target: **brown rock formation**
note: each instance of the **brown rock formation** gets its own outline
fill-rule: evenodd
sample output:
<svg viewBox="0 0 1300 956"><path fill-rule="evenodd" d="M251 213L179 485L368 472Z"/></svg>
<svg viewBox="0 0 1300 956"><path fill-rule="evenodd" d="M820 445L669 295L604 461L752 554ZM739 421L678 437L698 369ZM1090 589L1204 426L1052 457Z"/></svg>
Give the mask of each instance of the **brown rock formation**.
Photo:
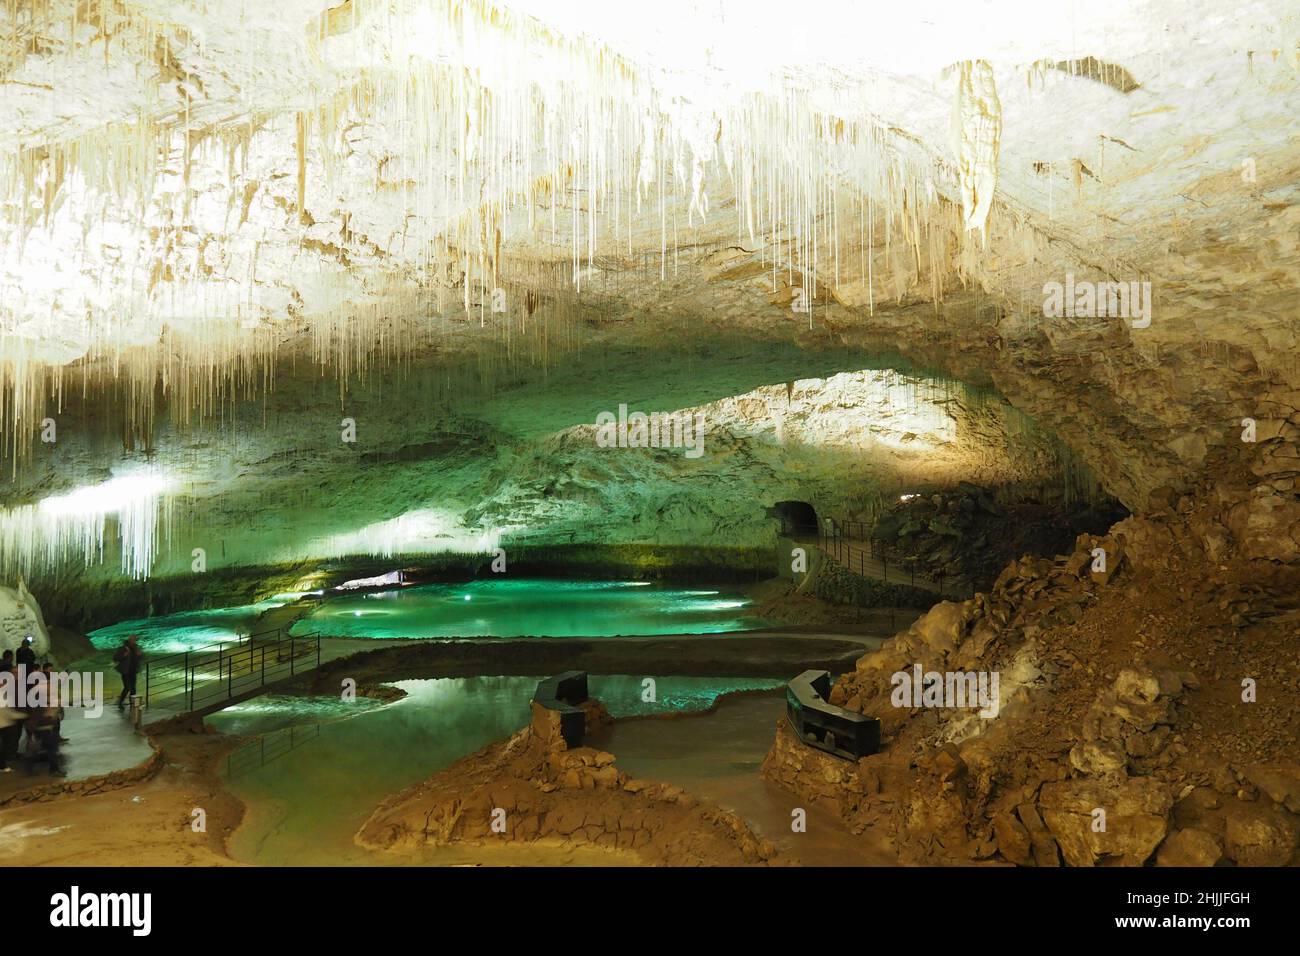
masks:
<svg viewBox="0 0 1300 956"><path fill-rule="evenodd" d="M399 851L456 842L550 843L628 852L645 864L700 865L762 864L775 860L773 845L756 837L737 816L698 802L676 787L634 779L616 769L613 755L588 747L568 748L559 732L558 714L534 704L532 724L507 740L486 747L381 805L355 836L360 846ZM593 700L585 704L588 730L611 719L603 706Z"/></svg>
<svg viewBox="0 0 1300 956"><path fill-rule="evenodd" d="M1020 865L1215 865L1279 865L1297 862L1300 826L1300 765L1296 764L1300 673L1293 661L1296 569L1271 561L1224 562L1228 550L1250 553L1256 545L1237 538L1221 484L1193 498L1170 498L1150 517L1125 519L1103 537L1081 535L1073 553L1053 560L1026 558L1008 565L991 591L959 604L943 602L839 679L831 701L882 719L882 752L854 766L803 747L782 725L763 769L768 778L839 813L856 830L878 826L894 838L904 860L946 862L998 859ZM919 664L925 672L991 672L1001 678L997 716L984 718L971 708L895 705L893 676Z"/></svg>

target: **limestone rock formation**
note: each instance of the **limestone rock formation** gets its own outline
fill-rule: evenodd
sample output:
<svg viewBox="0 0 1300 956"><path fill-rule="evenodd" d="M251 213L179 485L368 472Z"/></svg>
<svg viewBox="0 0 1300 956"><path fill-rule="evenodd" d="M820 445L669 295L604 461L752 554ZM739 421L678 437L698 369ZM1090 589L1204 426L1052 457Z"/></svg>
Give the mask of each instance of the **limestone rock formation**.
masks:
<svg viewBox="0 0 1300 956"><path fill-rule="evenodd" d="M763 768L769 779L837 811L855 830L870 828L895 840L901 857L918 861L1001 860L1019 865L1279 865L1296 862L1299 839L1295 707L1300 701L1300 677L1283 649L1293 637L1295 569L1280 564L1237 564L1221 550L1234 539L1220 535L1222 506L1212 486L1148 518L1126 518L1104 536L1080 535L1075 552L1052 559L1027 558L1009 565L991 590L963 603L943 602L843 675L831 691L833 702L882 720L882 753L860 762L871 786L850 765L802 747L782 726ZM924 672L996 672L1000 677L1001 705L991 717L947 704L917 707L911 698L890 700L896 678L918 666Z"/></svg>
<svg viewBox="0 0 1300 956"><path fill-rule="evenodd" d="M39 660L50 651L50 640L39 604L20 579L16 588L0 586L0 650L17 650L27 636L33 637L33 647Z"/></svg>
<svg viewBox="0 0 1300 956"><path fill-rule="evenodd" d="M570 749L560 734L558 714L534 703L531 724L513 736L464 758L415 787L384 802L355 836L358 843L370 848L409 852L451 842L466 842L484 845L541 842L569 846L585 846L632 854L642 863L681 865L717 864L724 865L757 864L777 861L774 846L756 837L738 816L695 800L677 787L635 779L617 769L613 755L587 746ZM608 713L594 700L584 705L589 730L609 721Z"/></svg>
<svg viewBox="0 0 1300 956"><path fill-rule="evenodd" d="M1245 558L1295 561L1300 528L1296 488L1296 157L1287 136L1300 88L1281 0L1237 20L1103 9L1063 39L1048 17L1004 26L990 44L984 10L954 10L938 34L923 10L894 11L894 42L861 45L856 28L826 29L815 13L784 23L785 38L725 11L696 11L699 48L594 9L576 23L560 8L438 1L181 7L47 2L37 16L21 4L0 10L0 182L0 383L8 483L0 491L0 552L6 568L78 575L91 558L85 589L113 577L188 574L197 547L216 568L306 558L485 549L507 532L566 539L600 518L620 540L754 541L765 525L724 502L794 495L840 511L923 480L988 484L1041 476L1040 446L1005 441L1005 429L940 379L998 393L1134 513L1160 488L1186 493L1226 455L1252 471L1203 532L1219 552L1229 534ZM581 428L624 401L663 411L706 408L719 419L716 458L700 464L653 455L628 463L586 453ZM1148 315L1047 315L1043 288L1065 280L1153 288ZM920 388L927 401L861 404L838 376L867 369L901 374L888 392ZM961 526L944 518L926 530L943 538Z"/></svg>

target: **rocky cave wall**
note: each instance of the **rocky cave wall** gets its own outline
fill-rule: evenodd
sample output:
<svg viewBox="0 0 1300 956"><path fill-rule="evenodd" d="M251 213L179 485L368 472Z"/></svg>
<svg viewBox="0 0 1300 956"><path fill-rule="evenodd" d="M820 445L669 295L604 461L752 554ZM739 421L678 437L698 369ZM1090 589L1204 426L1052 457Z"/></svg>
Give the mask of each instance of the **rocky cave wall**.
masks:
<svg viewBox="0 0 1300 956"><path fill-rule="evenodd" d="M225 410L221 426L182 425L163 414L147 436L123 436L117 410L97 396L68 403L57 418L57 440L41 447L9 501L5 562L48 586L81 588L123 577L117 539L124 535L122 514L84 526L68 515L62 524L21 525L19 517L44 519L43 502L64 501L125 476L149 475L167 483L157 495L153 578L187 577L195 571L194 548L203 548L203 573L284 565L267 578L283 591L288 576L304 579L311 560L398 557L589 544L748 550L770 548L777 526L765 510L780 499L808 500L825 516L866 517L875 503L913 489L970 480L1049 498L1065 493L1071 459L1054 436L1033 428L994 393L896 366L857 349L806 350L787 340L701 343L689 353L621 347L596 339L561 370L521 370L518 379L486 390L463 377L464 391L444 387L451 373L436 364L411 366L355 384L341 399L332 382L281 368L274 392ZM596 440L596 416L622 403L634 410L704 415L706 429L700 458L687 457L686 449L603 448ZM28 527L71 535L42 552L17 536ZM77 536L99 531L104 540L82 572ZM355 442L344 441L344 418L355 423Z"/></svg>

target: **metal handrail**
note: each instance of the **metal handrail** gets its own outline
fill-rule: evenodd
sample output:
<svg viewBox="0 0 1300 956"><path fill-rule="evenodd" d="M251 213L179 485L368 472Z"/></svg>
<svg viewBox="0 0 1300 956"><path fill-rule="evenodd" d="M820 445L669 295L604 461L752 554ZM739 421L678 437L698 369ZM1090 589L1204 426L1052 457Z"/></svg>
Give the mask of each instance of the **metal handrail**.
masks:
<svg viewBox="0 0 1300 956"><path fill-rule="evenodd" d="M882 551L877 558L869 524L861 521L845 521L828 517L819 525L818 538L821 550L846 569L863 577L876 577L867 571L867 562L879 560L882 568L881 578L888 584L888 554ZM916 558L904 559L912 586L918 581L932 585L941 597L945 595L944 580L953 580L941 575L935 577L916 570ZM847 533L856 530L861 534L855 537Z"/></svg>
<svg viewBox="0 0 1300 956"><path fill-rule="evenodd" d="M279 626L248 634L236 634L234 641L219 642L182 652L178 652L160 657L152 658L149 662L161 664L170 660L185 659L190 655L219 652L233 644L237 646L268 635L275 635L278 640L286 629L282 626Z"/></svg>
<svg viewBox="0 0 1300 956"><path fill-rule="evenodd" d="M299 662L304 658L314 657L314 667L320 664L320 634L294 636L281 627L241 637L235 641L144 661L145 678L144 703L148 705L162 699L184 697L186 710L233 697L246 691L266 686L269 680L277 680L305 669ZM274 639L257 641L267 635L275 635Z"/></svg>
<svg viewBox="0 0 1300 956"><path fill-rule="evenodd" d="M263 766L268 762L286 755L306 743L318 737L320 733L320 724L298 726L292 724L286 728L281 728L268 734L259 735L257 739L237 748L226 757L226 776L229 780ZM287 746L279 746L287 738Z"/></svg>

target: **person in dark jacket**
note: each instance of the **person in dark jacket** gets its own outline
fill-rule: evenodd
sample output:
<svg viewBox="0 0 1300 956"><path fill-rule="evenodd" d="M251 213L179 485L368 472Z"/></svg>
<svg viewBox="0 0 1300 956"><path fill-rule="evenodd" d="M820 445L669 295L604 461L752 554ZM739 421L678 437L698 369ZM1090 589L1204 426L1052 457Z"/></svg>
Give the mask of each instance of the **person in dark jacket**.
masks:
<svg viewBox="0 0 1300 956"><path fill-rule="evenodd" d="M114 662L122 678L123 689L118 702L118 709L122 710L128 697L136 695L136 680L143 659L144 653L138 644L138 635L130 634L127 639L117 650L114 655Z"/></svg>
<svg viewBox="0 0 1300 956"><path fill-rule="evenodd" d="M41 663L41 673L44 677L47 690L51 704L60 707L59 721L55 725L54 730L61 743L68 743L70 739L61 735L62 705L67 702L55 699L56 679L52 669L52 664L49 660Z"/></svg>
<svg viewBox="0 0 1300 956"><path fill-rule="evenodd" d="M9 700L0 700L0 773L11 772L10 762L17 758L22 731L26 716L25 712L12 706L17 701ZM0 664L0 674L8 675L16 688L17 675L12 662L12 655L9 655L8 663Z"/></svg>
<svg viewBox="0 0 1300 956"><path fill-rule="evenodd" d="M28 634L24 639L17 652L15 661L17 665L25 665L29 674L34 671L37 660L36 654L34 650L34 637Z"/></svg>
<svg viewBox="0 0 1300 956"><path fill-rule="evenodd" d="M34 730L36 739L39 743L40 755L45 757L51 776L66 776L62 763L60 751L60 738L57 729L63 717L63 707L38 707L29 719L29 735Z"/></svg>

